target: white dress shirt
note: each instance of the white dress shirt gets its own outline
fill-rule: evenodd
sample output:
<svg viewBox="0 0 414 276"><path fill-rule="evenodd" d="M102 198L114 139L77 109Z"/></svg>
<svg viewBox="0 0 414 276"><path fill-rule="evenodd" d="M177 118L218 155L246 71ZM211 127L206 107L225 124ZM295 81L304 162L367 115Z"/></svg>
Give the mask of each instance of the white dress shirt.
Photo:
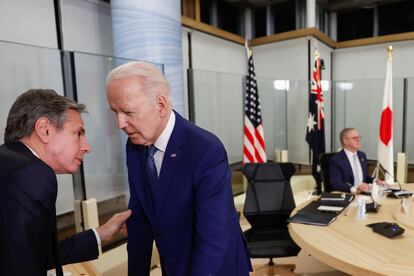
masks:
<svg viewBox="0 0 414 276"><path fill-rule="evenodd" d="M176 117L174 112L172 110L166 126L156 141L155 140L154 146L158 149L154 156L155 166L156 166L158 177L160 174L161 168L165 152L167 146L174 128L175 124Z"/></svg>
<svg viewBox="0 0 414 276"><path fill-rule="evenodd" d="M359 185L359 184L363 182L363 175L362 168L357 152L354 153L346 149L344 149L344 151L348 159L351 166L354 177L355 178L355 170L358 170L358 174L359 178L360 179L354 179L354 187L351 188L351 192L356 192L357 188ZM354 159L356 156L356 169L355 167L355 163Z"/></svg>

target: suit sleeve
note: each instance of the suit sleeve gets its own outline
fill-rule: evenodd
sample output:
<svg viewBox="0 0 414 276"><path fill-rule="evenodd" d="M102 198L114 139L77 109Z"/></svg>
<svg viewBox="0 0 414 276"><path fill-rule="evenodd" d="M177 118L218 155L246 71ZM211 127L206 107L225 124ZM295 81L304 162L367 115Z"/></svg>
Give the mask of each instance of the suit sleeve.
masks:
<svg viewBox="0 0 414 276"><path fill-rule="evenodd" d="M153 235L150 223L138 199L136 191L131 176L131 170L138 170L138 164L133 164L130 159L129 153L131 149L132 145L128 139L128 141L126 149L127 157L128 174L130 190L130 199L128 208L132 210L132 213L130 217L127 221L127 226L129 234L127 247L128 253L128 275L149 275L150 271L153 242Z"/></svg>
<svg viewBox="0 0 414 276"><path fill-rule="evenodd" d="M94 234L93 230L89 230L73 235L64 240L59 241L58 245L59 255L62 265L73 263L82 262L92 260L98 258L99 254L98 246L95 234ZM53 259L50 255L48 267L49 269L54 267Z"/></svg>
<svg viewBox="0 0 414 276"><path fill-rule="evenodd" d="M231 185L231 175L229 170L227 156L224 148L220 145L215 145L214 147L205 151L198 164L194 176L196 185L195 196L195 242L192 260L192 271L191 275L214 275L221 266L229 244L230 231L231 227L230 223L236 213L230 211L234 211L234 206Z"/></svg>
<svg viewBox="0 0 414 276"><path fill-rule="evenodd" d="M330 161L329 168L329 182L331 187L331 191L337 191L350 192L351 188L345 181L341 167L339 163L336 159L336 158L332 157Z"/></svg>

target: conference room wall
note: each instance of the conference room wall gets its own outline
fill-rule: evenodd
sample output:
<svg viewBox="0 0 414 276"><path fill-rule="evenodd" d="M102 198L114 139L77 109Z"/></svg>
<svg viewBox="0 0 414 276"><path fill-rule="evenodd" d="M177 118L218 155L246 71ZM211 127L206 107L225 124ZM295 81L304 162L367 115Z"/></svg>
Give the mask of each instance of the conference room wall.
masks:
<svg viewBox="0 0 414 276"><path fill-rule="evenodd" d="M112 27L109 4L97 1L69 0L61 0L62 27L64 50L77 51L107 55L113 55L112 46ZM57 34L53 0L0 0L0 40L58 49Z"/></svg>
<svg viewBox="0 0 414 276"><path fill-rule="evenodd" d="M246 63L247 58L246 53L244 46L210 35L193 30L191 30L192 62L193 69L198 70L202 70L215 72L230 73L243 75L247 72Z"/></svg>
<svg viewBox="0 0 414 276"><path fill-rule="evenodd" d="M393 54L393 78L401 78L414 77L414 69L413 65L414 55L414 45L413 41L404 41L402 42L397 42L349 48L340 49L336 49L333 54L334 63L333 72L333 78L338 81L355 80L384 79L386 66L387 54L387 46L392 45L394 49Z"/></svg>
<svg viewBox="0 0 414 276"><path fill-rule="evenodd" d="M101 54L111 56L113 55L112 30L112 26L110 5L101 1L69 0L61 0L61 6L62 26L64 50Z"/></svg>
<svg viewBox="0 0 414 276"><path fill-rule="evenodd" d="M21 43L53 48L57 48L56 30L55 21L53 0L0 0L0 40L11 41Z"/></svg>

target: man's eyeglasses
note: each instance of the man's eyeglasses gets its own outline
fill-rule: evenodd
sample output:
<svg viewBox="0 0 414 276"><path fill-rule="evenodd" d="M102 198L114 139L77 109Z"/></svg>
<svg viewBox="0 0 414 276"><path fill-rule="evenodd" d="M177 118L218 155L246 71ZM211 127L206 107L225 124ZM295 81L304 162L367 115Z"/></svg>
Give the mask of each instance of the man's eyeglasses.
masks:
<svg viewBox="0 0 414 276"><path fill-rule="evenodd" d="M357 140L361 140L362 136L355 136L346 138L347 139Z"/></svg>

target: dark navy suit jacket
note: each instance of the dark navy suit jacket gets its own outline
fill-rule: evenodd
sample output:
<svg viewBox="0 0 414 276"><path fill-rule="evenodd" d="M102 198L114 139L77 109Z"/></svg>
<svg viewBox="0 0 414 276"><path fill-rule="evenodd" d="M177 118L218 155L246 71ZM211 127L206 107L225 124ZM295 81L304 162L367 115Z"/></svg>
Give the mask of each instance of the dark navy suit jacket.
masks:
<svg viewBox="0 0 414 276"><path fill-rule="evenodd" d="M57 192L57 182L55 173L50 167L38 158L34 156L26 146L18 142L0 145L0 275L46 275L47 270L55 266L55 255L59 255L61 264L84 261L97 258L99 253L96 238L92 230L86 231L75 235L61 242L56 241L56 216L55 207ZM52 256L52 252L60 252Z"/></svg>
<svg viewBox="0 0 414 276"><path fill-rule="evenodd" d="M354 184L354 177L351 165L348 159L344 150L341 150L338 154L334 155L329 161L329 172L330 176L329 183L331 191L337 191L350 192L351 187L349 186ZM368 175L368 164L367 159L365 153L361 151L357 151L358 158L361 164L363 175L363 182L368 183L373 183L373 178Z"/></svg>
<svg viewBox="0 0 414 276"><path fill-rule="evenodd" d="M229 169L226 151L217 137L187 121L176 113L176 122L166 149L158 181L153 194L145 171L145 146L134 145L128 140L126 148L130 190L130 199L129 206L132 210L132 215L127 222L128 230L128 267L129 275L140 276L149 275L150 263L153 240L155 240L161 259L163 272L171 276L235 275L240 276L249 275L251 264L247 249L239 223L239 219L234 206L231 184L231 174Z"/></svg>

